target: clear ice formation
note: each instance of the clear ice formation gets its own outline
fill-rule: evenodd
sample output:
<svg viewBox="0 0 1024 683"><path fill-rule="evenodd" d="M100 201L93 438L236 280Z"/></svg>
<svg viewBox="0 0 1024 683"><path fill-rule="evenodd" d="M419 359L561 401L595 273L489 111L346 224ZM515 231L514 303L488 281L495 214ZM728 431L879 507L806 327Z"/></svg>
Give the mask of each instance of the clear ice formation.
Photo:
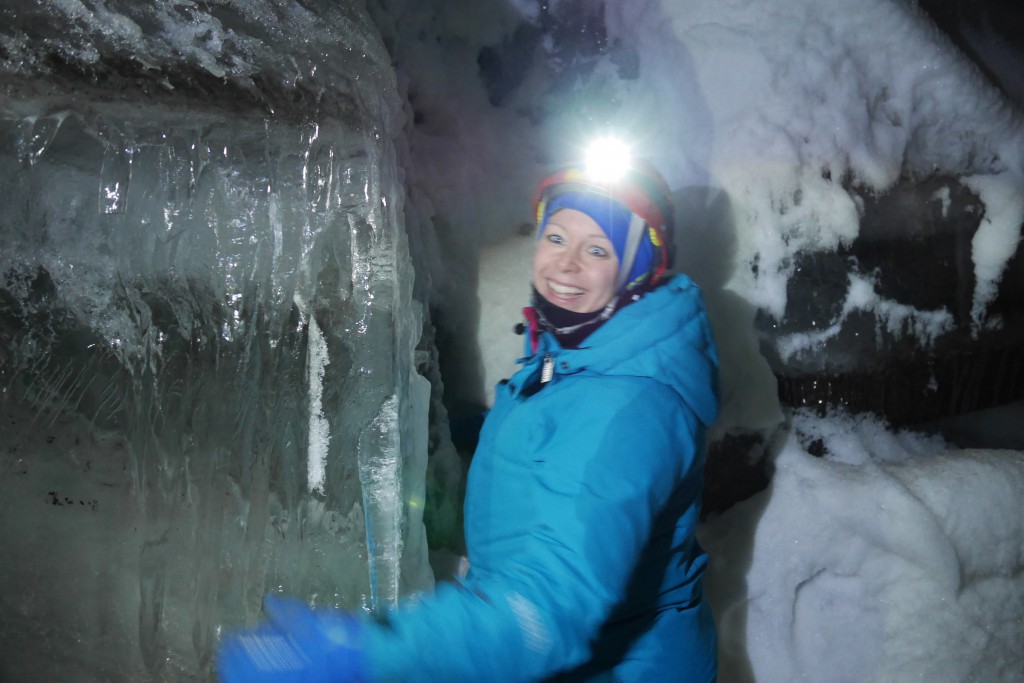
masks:
<svg viewBox="0 0 1024 683"><path fill-rule="evenodd" d="M191 3L108 0L99 3L19 2L1 10L0 188L0 402L4 448L0 486L0 583L0 679L199 680L209 678L219 630L256 622L263 594L278 591L304 596L317 604L372 609L395 603L401 591L431 585L421 521L429 384L415 372L414 350L421 328L401 219L401 193L392 145L399 106L387 53L358 3L276 1Z"/></svg>

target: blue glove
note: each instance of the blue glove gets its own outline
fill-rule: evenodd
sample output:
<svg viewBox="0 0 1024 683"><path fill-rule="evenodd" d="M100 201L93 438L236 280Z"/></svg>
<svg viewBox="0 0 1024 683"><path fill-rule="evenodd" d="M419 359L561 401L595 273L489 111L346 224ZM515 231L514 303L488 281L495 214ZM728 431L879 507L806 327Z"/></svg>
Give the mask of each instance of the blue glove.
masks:
<svg viewBox="0 0 1024 683"><path fill-rule="evenodd" d="M218 675L222 683L357 683L365 679L365 657L361 648L362 629L357 620L346 613L332 610L314 611L297 600L268 596L263 604L271 623L253 629L232 634L224 638L217 660Z"/></svg>

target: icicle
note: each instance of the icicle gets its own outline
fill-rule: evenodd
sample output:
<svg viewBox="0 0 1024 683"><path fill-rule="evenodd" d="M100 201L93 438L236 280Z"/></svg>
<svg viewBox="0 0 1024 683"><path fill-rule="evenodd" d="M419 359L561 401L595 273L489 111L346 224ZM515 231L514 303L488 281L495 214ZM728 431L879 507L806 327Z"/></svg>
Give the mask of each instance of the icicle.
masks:
<svg viewBox="0 0 1024 683"><path fill-rule="evenodd" d="M382 404L377 414L359 438L359 476L362 489L365 514L371 590L371 606L374 611L397 604L400 585L400 562L403 550L402 521L404 508L401 483L402 467L398 418L398 398L392 394Z"/></svg>

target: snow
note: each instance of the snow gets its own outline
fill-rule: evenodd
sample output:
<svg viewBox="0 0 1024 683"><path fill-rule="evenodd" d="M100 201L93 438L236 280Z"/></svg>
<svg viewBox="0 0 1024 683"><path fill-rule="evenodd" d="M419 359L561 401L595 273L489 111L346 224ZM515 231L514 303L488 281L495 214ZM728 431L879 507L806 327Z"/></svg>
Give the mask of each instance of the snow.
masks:
<svg viewBox="0 0 1024 683"><path fill-rule="evenodd" d="M330 423L323 414L323 383L326 365L331 361L326 342L316 320L310 320L309 325L308 359L309 415L307 456L307 487L310 492L324 493L330 434Z"/></svg>
<svg viewBox="0 0 1024 683"><path fill-rule="evenodd" d="M798 412L775 461L775 471L768 489L704 525L699 536L712 557L706 584L720 630L722 681L986 681L1017 681L1024 666L1019 644L1024 641L1024 544L1024 517L1018 505L1024 486L1024 452L1005 450L952 450L939 439L897 432L868 417L834 416L824 419ZM823 459L807 454L807 444L819 438L828 451Z"/></svg>
<svg viewBox="0 0 1024 683"><path fill-rule="evenodd" d="M917 339L920 346L927 348L943 333L953 329L953 315L946 309L922 311L910 306L879 296L875 290L875 284L870 278L851 274L846 297L839 316L825 328L814 332L781 335L776 344L781 358L786 361L798 354L813 354L825 341L839 333L843 324L850 315L859 311L872 311L883 328L897 337L908 333Z"/></svg>
<svg viewBox="0 0 1024 683"><path fill-rule="evenodd" d="M1006 263L1014 253L1021 238L1022 217L1024 213L1024 199L1020 174L1001 173L993 176L977 176L965 178L965 184L980 195L987 209L972 243L972 256L975 266L975 272L978 282L974 295L972 315L976 327L981 327L985 321L985 308L995 296L996 288Z"/></svg>

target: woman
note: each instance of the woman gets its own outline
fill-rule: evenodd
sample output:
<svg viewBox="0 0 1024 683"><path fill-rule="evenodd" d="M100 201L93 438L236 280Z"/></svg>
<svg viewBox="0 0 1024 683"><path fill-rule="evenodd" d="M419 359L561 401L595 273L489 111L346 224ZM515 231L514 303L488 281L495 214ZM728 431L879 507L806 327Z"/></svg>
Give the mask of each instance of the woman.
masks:
<svg viewBox="0 0 1024 683"><path fill-rule="evenodd" d="M717 359L699 291L686 276L664 277L671 260L671 205L665 183L653 169L638 165L616 182L600 182L571 167L541 182L535 201L539 235L532 268L533 305L524 310L527 354L518 373L499 385L470 470L465 504L466 542L471 568L462 583L440 585L435 594L400 608L380 622L329 612L315 612L296 602L268 597L269 626L227 639L218 665L223 681L488 681L583 680L709 682L716 677L716 635L700 586L706 559L694 536L699 514L705 430L717 416Z"/></svg>

